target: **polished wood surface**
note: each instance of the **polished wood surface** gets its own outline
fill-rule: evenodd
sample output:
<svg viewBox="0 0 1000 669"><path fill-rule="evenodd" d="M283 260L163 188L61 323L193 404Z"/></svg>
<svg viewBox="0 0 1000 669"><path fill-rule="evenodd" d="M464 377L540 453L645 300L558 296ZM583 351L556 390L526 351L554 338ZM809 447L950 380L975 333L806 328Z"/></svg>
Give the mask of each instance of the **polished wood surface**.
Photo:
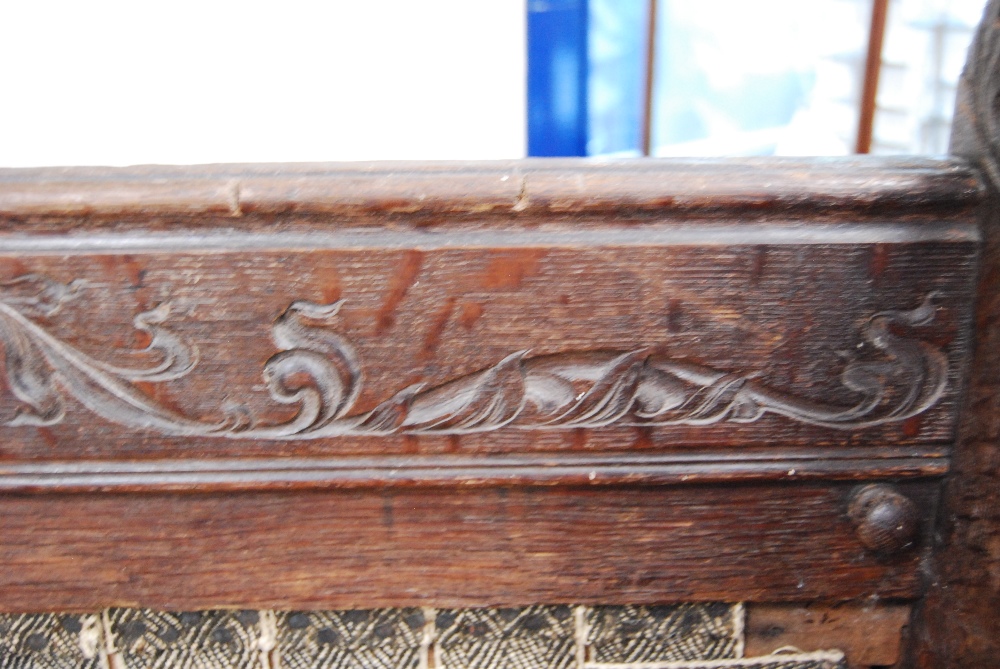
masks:
<svg viewBox="0 0 1000 669"><path fill-rule="evenodd" d="M796 635L815 624L809 611L870 607L832 631L875 659L925 666L990 666L998 655L996 423L995 233L999 144L992 127L994 24L988 21L963 93L956 159L885 158L285 165L0 170L0 561L0 611L90 611L120 605L175 609L242 607L293 609L722 601L807 607L769 610ZM901 648L862 649L863 619L893 639L911 605L916 612Z"/></svg>
<svg viewBox="0 0 1000 669"><path fill-rule="evenodd" d="M198 248L203 236L176 247L147 238L124 252L121 238L102 239L111 249L76 251L70 239L46 237L43 250L6 251L0 238L0 302L6 307L10 342L25 340L7 377L22 380L23 392L0 394L0 415L21 424L2 431L5 460L185 457L198 436L197 457L337 455L454 455L544 452L642 452L750 444L840 448L946 443L952 432L966 354L976 240L974 228L955 223L921 241L894 241L893 235L923 235L912 229L812 230L819 240L753 227L742 245L672 241L692 228L664 233L647 229L625 243L605 229L594 241L562 242L558 232L534 234L517 230L495 237L486 248L429 249L418 240L389 234L371 239L369 248L299 250L293 240L269 234L254 251L239 247L246 240L230 233L222 242L239 248ZM277 375L324 373L288 358L298 353L331 361L322 416L305 422L295 381L286 379L286 399L266 380ZM866 374L882 374L888 396L871 407L847 412L865 397ZM24 405L31 381L49 371L59 375L51 392L41 389ZM177 360L174 370L150 374L169 356ZM477 403L494 402L493 414L476 415ZM941 389L935 372L924 367L941 363ZM107 370L109 365L136 371L127 375ZM532 246L516 245L523 234Z"/></svg>
<svg viewBox="0 0 1000 669"><path fill-rule="evenodd" d="M98 494L9 496L3 500L0 529L2 611L93 610L117 604L180 611L219 607L340 609L419 605L470 607L548 603L647 603L756 600L805 602L818 599L911 598L920 593L919 565L925 552L935 486L910 484L900 487L925 518L920 546L888 558L865 550L845 512L853 485L792 484L779 486L564 488L497 488L430 491L394 490L220 494Z"/></svg>
<svg viewBox="0 0 1000 669"><path fill-rule="evenodd" d="M0 333L5 349L0 456L0 608L7 610L88 610L106 606L323 608L711 601L832 601L919 598L940 478L947 473L967 365L980 233L974 216L983 191L975 173L959 160L562 162L434 165L253 166L5 171L0 176ZM874 482L892 503L850 513L861 488ZM895 530L884 508L907 511L906 536Z"/></svg>

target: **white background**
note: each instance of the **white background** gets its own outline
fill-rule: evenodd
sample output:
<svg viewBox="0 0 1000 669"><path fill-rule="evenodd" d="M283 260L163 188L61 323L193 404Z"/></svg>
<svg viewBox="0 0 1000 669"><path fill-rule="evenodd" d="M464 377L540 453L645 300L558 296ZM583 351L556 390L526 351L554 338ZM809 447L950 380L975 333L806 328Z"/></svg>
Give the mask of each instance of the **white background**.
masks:
<svg viewBox="0 0 1000 669"><path fill-rule="evenodd" d="M525 0L287 0L268 2L220 0L186 1L0 0L0 166L14 166L399 159L480 159L521 157L525 151Z"/></svg>

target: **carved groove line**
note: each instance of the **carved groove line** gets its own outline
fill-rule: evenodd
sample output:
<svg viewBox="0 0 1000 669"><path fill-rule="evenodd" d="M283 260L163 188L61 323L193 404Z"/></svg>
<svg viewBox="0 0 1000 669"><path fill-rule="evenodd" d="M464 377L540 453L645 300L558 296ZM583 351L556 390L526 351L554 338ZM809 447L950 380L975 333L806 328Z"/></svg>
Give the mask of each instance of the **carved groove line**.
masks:
<svg viewBox="0 0 1000 669"><path fill-rule="evenodd" d="M329 328L343 302L322 305L296 300L277 318L271 335L279 351L264 364L263 376L274 401L299 407L294 417L283 424L257 425L246 407L230 407L219 420L191 417L161 405L135 383L165 382L188 375L198 364L198 351L164 325L170 310L166 304L135 316L134 325L152 338L143 353L155 353L161 361L148 369L116 366L95 359L52 336L28 316L49 316L80 292L77 283L62 284L31 274L0 286L0 339L5 349L8 387L21 404L10 425L50 425L63 421L67 394L105 420L132 428L180 436L274 439L313 439L342 436L405 433L463 434L509 428L536 430L595 428L611 425L709 425L724 422L751 423L770 413L803 423L845 430L901 421L926 411L942 397L947 383L947 357L930 343L896 334L892 326L916 327L934 319L933 293L916 310L877 312L861 328L862 339L877 352L877 360L847 360L839 380L860 399L850 407L824 404L774 390L750 375L741 375L651 355L644 351L591 351L533 356L518 350L491 367L431 388L423 384L406 387L368 412L351 413L362 384L362 364L352 344Z"/></svg>

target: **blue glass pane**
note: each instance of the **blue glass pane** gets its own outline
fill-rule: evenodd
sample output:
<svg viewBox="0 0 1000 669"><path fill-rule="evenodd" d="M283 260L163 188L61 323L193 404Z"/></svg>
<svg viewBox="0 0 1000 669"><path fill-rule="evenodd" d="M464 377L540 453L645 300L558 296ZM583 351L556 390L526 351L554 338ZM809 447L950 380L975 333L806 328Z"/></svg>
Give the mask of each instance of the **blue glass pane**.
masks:
<svg viewBox="0 0 1000 669"><path fill-rule="evenodd" d="M528 9L528 156L586 156L587 127L587 0L529 0Z"/></svg>

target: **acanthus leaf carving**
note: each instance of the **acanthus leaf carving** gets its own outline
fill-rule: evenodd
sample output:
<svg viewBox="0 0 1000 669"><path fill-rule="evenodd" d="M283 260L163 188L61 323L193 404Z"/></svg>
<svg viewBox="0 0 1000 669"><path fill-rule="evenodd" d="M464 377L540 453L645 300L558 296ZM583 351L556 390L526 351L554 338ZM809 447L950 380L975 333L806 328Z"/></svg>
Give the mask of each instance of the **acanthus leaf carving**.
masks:
<svg viewBox="0 0 1000 669"><path fill-rule="evenodd" d="M895 333L894 325L908 329L929 323L934 317L933 293L916 310L876 312L860 329L863 341L877 352L876 360L847 358L839 382L859 399L854 404L842 406L806 399L771 388L753 374L733 373L649 354L646 350L572 352L532 356L529 351L518 351L487 368L435 386L413 385L402 389L369 411L352 413L363 382L362 363L353 345L332 327L344 302L325 305L295 300L276 320L271 334L279 350L264 365L263 376L273 401L298 407L295 415L284 423L259 425L246 407L228 407L217 420L184 415L157 402L138 383L160 383L184 377L197 368L199 351L166 326L168 304L135 316L135 327L147 333L151 342L138 354L159 359L149 366L118 366L96 359L56 338L27 315L51 315L79 292L79 284L63 285L32 274L0 286L0 339L5 349L8 387L22 406L9 425L50 425L63 421L69 396L105 420L131 428L179 436L290 440L402 433L468 434L505 428L527 430L593 429L611 425L708 425L725 422L751 423L770 413L800 422L844 431L897 422L925 412L940 400L947 386L948 360L942 351L928 342Z"/></svg>

